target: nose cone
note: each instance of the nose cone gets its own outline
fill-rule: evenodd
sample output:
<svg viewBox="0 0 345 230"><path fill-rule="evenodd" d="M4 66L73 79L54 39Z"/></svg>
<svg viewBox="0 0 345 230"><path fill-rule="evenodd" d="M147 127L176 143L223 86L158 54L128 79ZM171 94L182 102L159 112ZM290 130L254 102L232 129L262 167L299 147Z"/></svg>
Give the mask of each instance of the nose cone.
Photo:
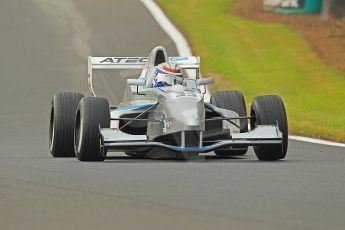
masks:
<svg viewBox="0 0 345 230"><path fill-rule="evenodd" d="M169 98L165 103L165 111L167 115L167 118L174 122L174 128L173 132L179 132L177 131L188 130L199 131L204 130L205 122L205 109L204 105L203 96L197 93L191 92L185 92L183 95L182 93L175 95L171 95L174 97Z"/></svg>

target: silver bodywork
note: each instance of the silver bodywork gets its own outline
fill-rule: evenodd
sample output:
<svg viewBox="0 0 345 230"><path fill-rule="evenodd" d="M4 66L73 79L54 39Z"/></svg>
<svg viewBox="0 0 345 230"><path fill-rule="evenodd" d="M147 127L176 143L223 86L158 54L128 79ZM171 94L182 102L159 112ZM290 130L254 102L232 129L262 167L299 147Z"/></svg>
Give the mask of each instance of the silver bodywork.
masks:
<svg viewBox="0 0 345 230"><path fill-rule="evenodd" d="M148 57L89 57L88 71L89 75L88 81L91 94L95 96L93 88L93 69L142 69L137 85L127 85L122 102L116 109L111 110L111 129L100 129L104 148L111 151L149 151L156 148L177 152L192 153L208 152L216 149L241 145L278 144L282 143L282 135L277 126L260 126L246 133L240 133L238 114L233 111L219 108L205 101L205 94L206 90L204 85L199 85L200 80L200 57L168 57L164 47L155 47ZM164 61L176 62L185 72L184 84L157 88L152 87L155 66ZM221 129L218 140L217 135L207 130L206 125L207 120L206 113L215 112L225 118L231 118L231 120L220 120ZM205 137L213 135L217 138L211 139Z"/></svg>

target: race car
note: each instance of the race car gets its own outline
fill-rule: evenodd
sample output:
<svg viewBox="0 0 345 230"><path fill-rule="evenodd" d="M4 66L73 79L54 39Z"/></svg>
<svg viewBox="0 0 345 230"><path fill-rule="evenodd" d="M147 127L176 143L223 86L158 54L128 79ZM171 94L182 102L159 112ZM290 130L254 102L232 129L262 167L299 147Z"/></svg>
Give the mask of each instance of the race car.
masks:
<svg viewBox="0 0 345 230"><path fill-rule="evenodd" d="M85 97L82 93L70 92L59 92L52 99L50 116L49 145L50 151L53 157L71 157L76 156L81 161L104 161L108 152L122 152L134 157L150 157L154 158L173 157L195 157L202 153L213 152L217 155L225 157L230 156L240 156L246 154L249 146L253 146L257 159L265 161L272 161L285 158L288 145L288 126L285 108L282 99L275 95L258 96L253 99L249 114L247 114L245 99L240 91L232 90L211 93L210 95L206 86L213 83L213 78L203 78L200 72L200 58L195 56L191 57L168 57L165 47L160 46L153 49L147 57L88 57L88 83L91 96ZM121 104L111 107L107 99L96 96L93 86L93 73L94 69L137 69L142 71L137 79L127 79L127 85Z"/></svg>

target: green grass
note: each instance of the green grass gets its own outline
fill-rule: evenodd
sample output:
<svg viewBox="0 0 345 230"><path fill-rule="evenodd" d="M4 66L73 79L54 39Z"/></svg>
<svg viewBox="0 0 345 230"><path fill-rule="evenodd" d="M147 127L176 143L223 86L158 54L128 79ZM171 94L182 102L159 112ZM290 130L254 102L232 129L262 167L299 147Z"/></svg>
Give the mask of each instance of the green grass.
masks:
<svg viewBox="0 0 345 230"><path fill-rule="evenodd" d="M254 96L265 94L276 94L281 95L285 103L288 115L290 133L345 142L345 76L334 68L323 63L313 51L307 42L296 32L284 24L262 23L247 20L234 16L229 13L233 0L191 0L187 1L179 0L158 0L158 2L172 19L180 26L192 45L194 53L201 56L202 71L204 75L212 75L216 77L216 90L231 89L240 89L244 93L248 107Z"/></svg>

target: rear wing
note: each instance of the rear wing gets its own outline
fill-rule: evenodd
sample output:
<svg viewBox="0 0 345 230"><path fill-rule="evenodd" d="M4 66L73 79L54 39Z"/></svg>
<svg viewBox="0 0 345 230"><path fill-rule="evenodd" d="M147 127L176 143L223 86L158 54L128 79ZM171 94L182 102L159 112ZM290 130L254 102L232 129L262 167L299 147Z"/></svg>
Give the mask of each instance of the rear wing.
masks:
<svg viewBox="0 0 345 230"><path fill-rule="evenodd" d="M149 57L93 57L89 56L88 61L88 83L91 94L95 96L93 88L93 70L96 69L147 69L151 67L148 61ZM199 72L200 64L200 57L194 56L189 57L168 57L169 62L177 63L182 69L195 69Z"/></svg>
<svg viewBox="0 0 345 230"><path fill-rule="evenodd" d="M88 62L89 75L92 69L140 69L145 67L149 67L147 62L148 57L91 57L90 55ZM194 56L190 57L168 57L169 62L173 62L177 64L184 69L194 69L199 68L200 61L200 57Z"/></svg>

